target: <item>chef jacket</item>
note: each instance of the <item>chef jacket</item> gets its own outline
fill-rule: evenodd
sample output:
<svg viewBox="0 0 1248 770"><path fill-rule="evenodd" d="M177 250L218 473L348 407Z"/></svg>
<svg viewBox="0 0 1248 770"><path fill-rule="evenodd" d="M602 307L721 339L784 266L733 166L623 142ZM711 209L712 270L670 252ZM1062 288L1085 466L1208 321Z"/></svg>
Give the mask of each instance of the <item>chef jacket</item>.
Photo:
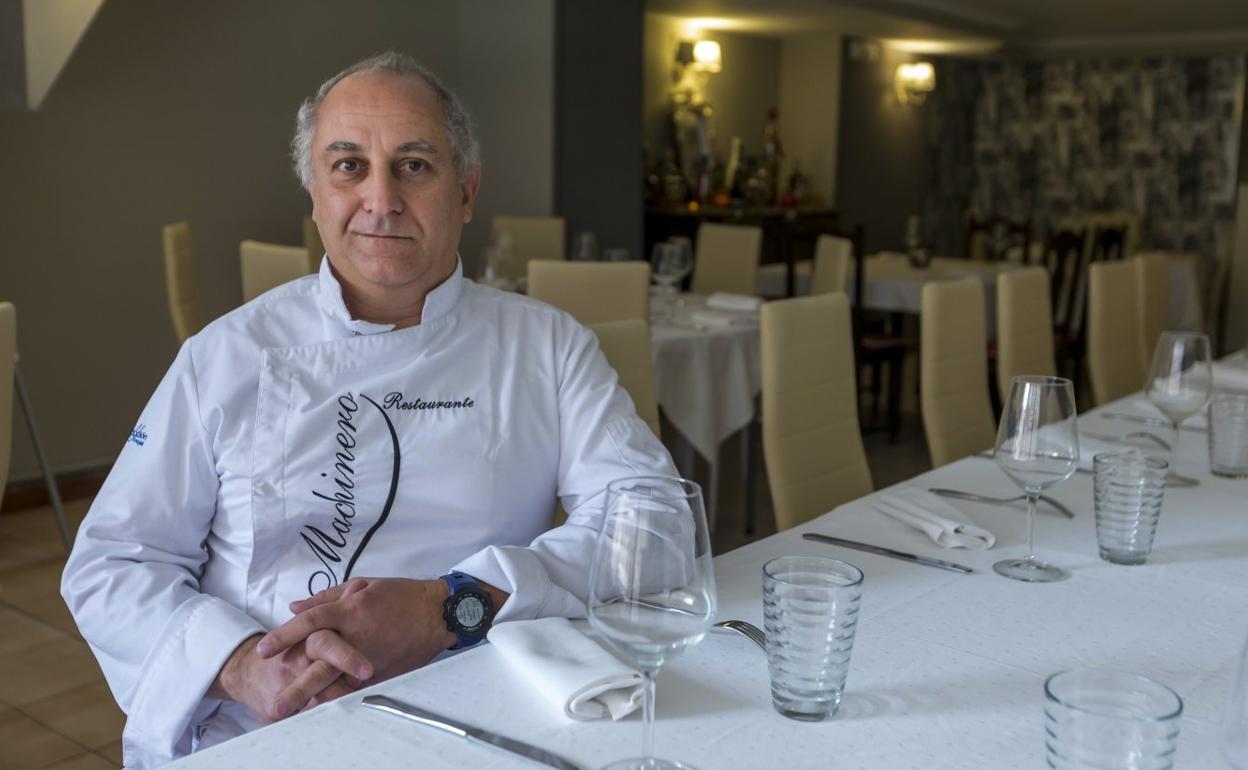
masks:
<svg viewBox="0 0 1248 770"><path fill-rule="evenodd" d="M204 697L222 665L241 641L290 619L289 603L358 576L432 579L456 569L511 593L495 620L583 615L591 544L601 516L601 492L613 478L649 474L675 475L670 457L637 413L590 331L556 308L464 280L461 266L426 297L420 325L403 329L352 319L326 259L318 273L281 286L215 321L185 343L140 417L81 527L62 582L62 593L127 717L122 739L126 766L151 767L259 724L243 705ZM556 495L569 515L564 525L551 529Z"/></svg>

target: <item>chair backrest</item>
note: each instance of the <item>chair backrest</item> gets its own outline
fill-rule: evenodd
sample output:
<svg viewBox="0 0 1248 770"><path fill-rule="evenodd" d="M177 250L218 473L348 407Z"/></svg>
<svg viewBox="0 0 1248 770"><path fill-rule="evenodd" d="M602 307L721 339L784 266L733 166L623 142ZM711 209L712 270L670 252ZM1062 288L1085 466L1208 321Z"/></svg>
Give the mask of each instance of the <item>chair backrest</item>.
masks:
<svg viewBox="0 0 1248 770"><path fill-rule="evenodd" d="M997 390L1004 398L1010 391L1010 385L1014 377L1020 375L1056 375L1056 368L1052 318L1050 304L1050 284L1048 271L1040 266L1005 272L997 277Z"/></svg>
<svg viewBox="0 0 1248 770"><path fill-rule="evenodd" d="M966 243L966 256L970 259L993 261L1003 261L1012 250L1018 250L1024 263L1029 260L1031 251L1031 222L1016 222L1003 217L995 217L981 219L973 215L968 220Z"/></svg>
<svg viewBox="0 0 1248 770"><path fill-rule="evenodd" d="M204 326L203 315L197 291L191 249L189 224L184 221L164 226L162 233L167 298L174 330L179 344L198 332Z"/></svg>
<svg viewBox="0 0 1248 770"><path fill-rule="evenodd" d="M240 243L240 255L243 301L247 302L275 287L309 274L308 253L305 247L290 246L246 240Z"/></svg>
<svg viewBox="0 0 1248 770"><path fill-rule="evenodd" d="M496 215L492 218L491 235L491 244L497 247L505 237L510 243L511 254L507 260L498 264L500 277L515 280L527 277L527 262L537 259L548 260L563 260L567 258L565 220L561 217L521 216Z"/></svg>
<svg viewBox="0 0 1248 770"><path fill-rule="evenodd" d="M1089 266L1089 281L1087 335L1087 362L1095 403L1102 404L1122 397L1143 388L1147 367L1140 362L1141 330L1139 318L1134 305L1138 300L1138 263L1129 260L1098 261Z"/></svg>
<svg viewBox="0 0 1248 770"><path fill-rule="evenodd" d="M529 296L565 310L583 324L588 325L629 319L644 321L648 319L650 268L648 263L637 261L607 263L607 262L533 260L528 263L527 292Z"/></svg>
<svg viewBox="0 0 1248 770"><path fill-rule="evenodd" d="M589 326L596 336L608 362L617 372L620 384L632 399L637 413L658 437L660 431L659 418L649 325L643 320L630 319L599 323Z"/></svg>
<svg viewBox="0 0 1248 770"><path fill-rule="evenodd" d="M1115 226L1106 225L1098 227L1094 236L1092 261L1114 261L1123 259L1127 254L1127 225Z"/></svg>
<svg viewBox="0 0 1248 770"><path fill-rule="evenodd" d="M927 282L922 291L920 330L921 347L920 394L922 417L930 455L934 467L939 467L974 453L993 448L995 432L988 390L984 284L980 279L973 277L954 281Z"/></svg>
<svg viewBox="0 0 1248 770"><path fill-rule="evenodd" d="M812 279L811 294L815 295L833 292L848 292L849 269L853 256L853 240L833 235L824 234L819 236L816 242L813 261L814 273Z"/></svg>
<svg viewBox="0 0 1248 770"><path fill-rule="evenodd" d="M1162 252L1139 253L1131 259L1137 264L1136 277L1138 285L1136 290L1138 319L1140 327L1140 356L1142 371L1147 371L1150 365L1157 340L1169 325L1170 293L1168 273L1169 267L1167 256Z"/></svg>
<svg viewBox="0 0 1248 770"><path fill-rule="evenodd" d="M692 287L694 293L708 295L718 291L752 296L756 290L762 240L762 228L757 226L702 223L698 228Z"/></svg>
<svg viewBox="0 0 1248 770"><path fill-rule="evenodd" d="M318 227L311 216L304 216L302 222L302 235L303 243L307 251L308 265L308 273L318 272L321 261L326 252Z"/></svg>
<svg viewBox="0 0 1248 770"><path fill-rule="evenodd" d="M7 302L0 302L0 508L3 504L4 490L8 474L11 455L11 442L13 407L14 372L17 354L16 349L16 310L14 304Z"/></svg>
<svg viewBox="0 0 1248 770"><path fill-rule="evenodd" d="M855 366L848 296L841 292L765 303L761 310L762 420L763 448L778 529L784 530L829 511L843 503L872 492L873 484L861 437L858 419Z"/></svg>
<svg viewBox="0 0 1248 770"><path fill-rule="evenodd" d="M1053 320L1059 327L1066 328L1074 321L1077 314L1072 311L1086 267L1085 259L1086 253L1087 230L1061 230L1050 236L1046 246L1044 259L1051 276L1050 284L1052 295L1051 307Z"/></svg>

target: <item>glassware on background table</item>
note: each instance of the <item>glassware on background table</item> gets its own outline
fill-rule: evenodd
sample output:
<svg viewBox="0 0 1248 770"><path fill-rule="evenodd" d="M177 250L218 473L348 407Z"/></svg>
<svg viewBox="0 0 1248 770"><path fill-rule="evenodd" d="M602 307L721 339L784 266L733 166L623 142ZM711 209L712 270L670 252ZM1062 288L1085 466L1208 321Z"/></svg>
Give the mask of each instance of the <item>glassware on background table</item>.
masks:
<svg viewBox="0 0 1248 770"><path fill-rule="evenodd" d="M1248 393L1232 391L1218 391L1213 394L1208 408L1208 443L1210 470L1213 475L1239 479L1248 478Z"/></svg>
<svg viewBox="0 0 1248 770"><path fill-rule="evenodd" d="M1179 425L1189 417L1201 411L1209 401L1212 391L1211 347L1208 336L1198 332L1166 331L1158 338L1146 384L1146 392L1149 399L1172 424L1170 473L1179 474L1177 458L1180 445Z"/></svg>
<svg viewBox="0 0 1248 770"><path fill-rule="evenodd" d="M576 247L571 259L586 261L595 261L599 259L599 250L596 235L591 231L581 231L576 238Z"/></svg>
<svg viewBox="0 0 1248 770"><path fill-rule="evenodd" d="M1133 770L1161 770L1173 767L1183 705L1181 698L1168 687L1146 677L1106 669L1091 668L1064 671L1051 675L1044 684L1047 759L1049 767L1065 770L1104 768L1129 768Z"/></svg>
<svg viewBox="0 0 1248 770"><path fill-rule="evenodd" d="M1044 376L1015 376L1012 381L1010 392L1001 416L994 454L995 462L1027 495L1027 551L1023 558L998 561L992 566L997 573L1009 578L1029 582L1052 582L1069 577L1065 570L1038 560L1034 555L1033 543L1035 512L1039 496L1048 488L1069 478L1078 467L1079 449L1074 391L1070 379Z"/></svg>
<svg viewBox="0 0 1248 770"><path fill-rule="evenodd" d="M1248 770L1248 643L1246 643L1240 655L1237 670L1223 718L1221 744L1222 754L1234 770Z"/></svg>
<svg viewBox="0 0 1248 770"><path fill-rule="evenodd" d="M1133 449L1127 452L1098 454L1094 458L1094 505L1097 540L1100 557L1108 562L1124 565L1144 564L1150 554L1161 510L1169 464L1164 460Z"/></svg>
<svg viewBox="0 0 1248 770"><path fill-rule="evenodd" d="M851 564L831 558L787 556L770 560L763 567L764 621L773 706L783 716L802 721L819 721L834 715L839 707L847 675L856 629L863 582L863 572Z"/></svg>
<svg viewBox="0 0 1248 770"><path fill-rule="evenodd" d="M667 242L655 244L652 251L651 261L652 269L652 280L662 288L663 293L673 295L679 293L679 285L692 271L692 260L687 251L678 244Z"/></svg>
<svg viewBox="0 0 1248 770"><path fill-rule="evenodd" d="M716 597L712 558L701 489L696 483L682 479L661 477L634 477L610 482L604 497L604 519L595 543L589 578L588 613L591 626L615 649L635 664L644 676L644 756L612 763L604 770L678 770L686 765L653 757L655 676L665 661L701 640L714 620Z"/></svg>
<svg viewBox="0 0 1248 770"><path fill-rule="evenodd" d="M631 254L627 248L617 247L604 249L602 260L608 262L625 262L631 260Z"/></svg>

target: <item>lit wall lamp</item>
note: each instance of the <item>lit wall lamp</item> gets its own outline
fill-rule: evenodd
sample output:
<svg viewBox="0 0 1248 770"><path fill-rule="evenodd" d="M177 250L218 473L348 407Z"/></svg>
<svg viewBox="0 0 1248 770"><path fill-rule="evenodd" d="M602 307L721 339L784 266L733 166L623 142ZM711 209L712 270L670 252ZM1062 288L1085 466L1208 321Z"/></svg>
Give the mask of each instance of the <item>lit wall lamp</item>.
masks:
<svg viewBox="0 0 1248 770"><path fill-rule="evenodd" d="M719 73L722 69L722 56L719 42L712 40L686 41L679 42L676 55L676 63L682 68L687 68L700 73Z"/></svg>
<svg viewBox="0 0 1248 770"><path fill-rule="evenodd" d="M896 96L901 104L922 104L929 93L935 90L936 80L934 66L929 62L920 61L909 63L903 63L898 66L895 73L894 85Z"/></svg>

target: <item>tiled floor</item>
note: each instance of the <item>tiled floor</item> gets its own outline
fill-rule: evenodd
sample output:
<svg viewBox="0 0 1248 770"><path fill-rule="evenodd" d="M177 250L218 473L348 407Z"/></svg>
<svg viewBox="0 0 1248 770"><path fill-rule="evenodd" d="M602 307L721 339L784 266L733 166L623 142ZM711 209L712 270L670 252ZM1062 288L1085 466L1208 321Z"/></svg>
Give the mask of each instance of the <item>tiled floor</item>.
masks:
<svg viewBox="0 0 1248 770"><path fill-rule="evenodd" d="M58 593L65 557L50 508L0 514L0 770L93 770L118 767L121 762L120 737L124 719L104 682L97 663L80 636ZM723 447L719 499L719 516L713 543L717 554L775 532L769 493L762 471L756 481L757 525L753 538L744 535L744 489L739 466L740 448L735 437ZM877 489L913 476L929 467L921 429L912 415L908 417L899 442L890 445L882 434L867 435L865 444ZM89 499L67 503L67 512L75 529L90 504Z"/></svg>
<svg viewBox="0 0 1248 770"><path fill-rule="evenodd" d="M80 637L59 595L59 582L65 556L50 508L0 514L0 770L100 770L121 765L120 739L124 718L107 687L95 659ZM67 503L67 512L74 526L82 519L90 500Z"/></svg>

